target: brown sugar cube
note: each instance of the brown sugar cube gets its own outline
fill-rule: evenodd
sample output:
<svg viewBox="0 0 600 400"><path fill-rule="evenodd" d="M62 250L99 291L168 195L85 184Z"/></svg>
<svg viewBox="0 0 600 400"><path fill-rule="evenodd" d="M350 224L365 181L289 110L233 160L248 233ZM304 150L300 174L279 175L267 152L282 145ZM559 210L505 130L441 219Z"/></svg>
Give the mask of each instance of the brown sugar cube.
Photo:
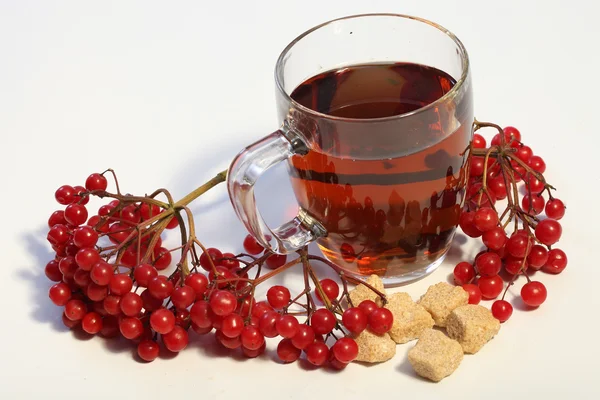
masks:
<svg viewBox="0 0 600 400"><path fill-rule="evenodd" d="M490 340L499 332L500 326L500 322L494 317L489 309L480 305L470 305L472 304L459 307L453 310L447 320L447 324L446 328L449 336L460 343L465 353L475 354Z"/></svg>
<svg viewBox="0 0 600 400"><path fill-rule="evenodd" d="M359 348L358 357L354 360L363 362L372 363L384 362L392 358L396 353L396 344L387 333L380 335L371 332L367 330L365 330L355 337L355 340Z"/></svg>
<svg viewBox="0 0 600 400"><path fill-rule="evenodd" d="M391 311L394 317L393 325L389 333L390 337L397 343L405 343L419 338L423 331L434 326L434 321L430 314L420 305L416 304L412 299L408 293L400 292L387 296L388 303L384 306Z"/></svg>
<svg viewBox="0 0 600 400"><path fill-rule="evenodd" d="M359 284L357 287L349 292L349 295L353 305L356 307L364 300L371 300L375 302L379 306L383 305L382 304L381 298L374 292L369 288L363 284ZM378 275L372 274L365 282L369 284L381 292L385 293L384 285L382 280Z"/></svg>
<svg viewBox="0 0 600 400"><path fill-rule="evenodd" d="M408 353L408 360L417 374L432 381L437 382L453 373L459 366L464 356L462 348L458 342L448 337L440 331L432 329L427 329L422 334L417 343Z"/></svg>
<svg viewBox="0 0 600 400"><path fill-rule="evenodd" d="M444 282L441 282L429 287L426 293L421 298L418 303L426 309L430 313L434 320L436 326L445 327L447 318L454 309L460 306L468 304L469 295L465 290L458 286L454 286Z"/></svg>

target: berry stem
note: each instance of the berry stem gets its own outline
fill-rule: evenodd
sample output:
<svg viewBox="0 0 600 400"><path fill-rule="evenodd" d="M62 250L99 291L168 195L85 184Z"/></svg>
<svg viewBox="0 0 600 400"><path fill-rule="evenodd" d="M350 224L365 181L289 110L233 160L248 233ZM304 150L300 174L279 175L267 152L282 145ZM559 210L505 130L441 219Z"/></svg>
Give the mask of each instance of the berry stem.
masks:
<svg viewBox="0 0 600 400"><path fill-rule="evenodd" d="M225 181L227 176L227 170L225 170L220 172L214 177L208 181L185 196L174 204L175 209L176 207L186 206L203 194L215 186Z"/></svg>

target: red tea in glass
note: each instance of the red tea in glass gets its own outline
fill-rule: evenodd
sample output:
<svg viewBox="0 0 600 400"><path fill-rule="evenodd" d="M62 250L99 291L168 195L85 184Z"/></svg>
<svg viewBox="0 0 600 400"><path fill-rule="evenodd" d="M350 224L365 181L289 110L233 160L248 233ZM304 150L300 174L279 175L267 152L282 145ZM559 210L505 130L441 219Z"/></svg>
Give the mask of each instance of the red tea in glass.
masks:
<svg viewBox="0 0 600 400"><path fill-rule="evenodd" d="M456 228L465 194L473 113L467 54L458 39L433 23L410 17L394 15L363 15L332 21L307 32L288 46L279 59L276 70L278 109L282 128L244 150L232 164L229 180L230 195L237 213L248 229L262 243L278 253L290 252L315 239L325 257L355 276L381 275L387 285L399 284L420 278L437 267L448 250ZM298 217L275 230L267 227L254 205L253 184L265 169L283 160L288 160L291 181L299 206Z"/></svg>

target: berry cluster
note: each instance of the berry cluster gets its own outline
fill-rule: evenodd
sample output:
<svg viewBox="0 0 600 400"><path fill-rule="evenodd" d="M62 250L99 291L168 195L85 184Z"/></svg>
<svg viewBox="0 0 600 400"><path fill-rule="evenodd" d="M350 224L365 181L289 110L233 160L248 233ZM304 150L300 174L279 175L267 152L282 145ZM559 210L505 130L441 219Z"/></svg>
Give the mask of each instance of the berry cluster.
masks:
<svg viewBox="0 0 600 400"><path fill-rule="evenodd" d="M475 134L472 143L472 157L465 209L460 218L460 227L467 236L480 239L487 248L476 255L473 263L461 262L454 268L454 281L470 293L469 303L477 304L483 299L496 299L504 292L502 298L494 302L491 308L493 315L502 322L509 319L513 310L512 305L504 299L508 288L520 276L525 276L527 282L521 288L521 299L528 306L537 307L545 301L547 294L545 286L540 282L531 280L530 275L539 270L553 274L561 273L567 265L566 253L553 246L560 240L562 229L559 221L565 214L565 204L552 194L553 187L547 183L543 175L547 166L541 157L533 154L532 149L522 143L520 133L516 128L508 126L503 129L494 124L475 122L475 131L485 127L495 127L499 132L492 138L490 147L486 149L486 140L479 134ZM506 205L500 212L497 208L503 199Z"/></svg>
<svg viewBox="0 0 600 400"><path fill-rule="evenodd" d="M55 192L55 200L65 208L56 211L49 217L47 238L56 254L46 267L46 276L56 283L49 289L49 297L54 304L63 308L63 321L67 327L110 338L121 335L137 345L137 353L142 360L151 361L159 356L161 345L170 352L179 352L188 346L190 329L198 335L213 333L217 343L228 349L239 349L247 357L257 357L265 351L267 338L278 338L277 355L282 362L294 362L304 353L307 361L316 366L328 365L341 370L358 356L359 349L353 337L366 329L382 334L390 330L393 323L393 313L370 300L353 307L347 288L348 279L341 274L343 289L333 279L318 279L310 261L320 261L339 272L334 265L303 250L291 261L284 255L277 255L265 250L253 237L247 236L242 244L246 252L236 255L205 247L196 238L193 220L186 204L225 179L223 173L180 201L173 202L168 192L161 190L149 196L139 197L121 194L115 176L116 194L107 192L108 181L104 175L95 173L88 177L84 186L62 186ZM266 300L258 301L255 297L255 287L296 264L301 264L305 278L305 289L293 298L288 288L278 285L268 288ZM181 246L171 249L164 247L161 236L165 229L177 229L181 232ZM93 197L113 199L100 207L96 214L89 217L87 203ZM159 195L165 195L167 202L155 199ZM385 295L373 289L385 303Z"/></svg>

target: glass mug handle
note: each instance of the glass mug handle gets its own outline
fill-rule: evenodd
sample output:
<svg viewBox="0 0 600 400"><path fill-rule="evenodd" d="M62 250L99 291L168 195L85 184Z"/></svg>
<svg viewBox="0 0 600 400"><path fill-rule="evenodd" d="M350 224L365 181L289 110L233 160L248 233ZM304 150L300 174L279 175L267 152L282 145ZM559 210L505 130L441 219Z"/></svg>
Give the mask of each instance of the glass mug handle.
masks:
<svg viewBox="0 0 600 400"><path fill-rule="evenodd" d="M325 229L318 221L301 209L295 218L274 229L268 227L257 208L254 192L254 186L262 174L273 166L295 155L304 155L308 153L308 148L302 140L291 132L285 124L280 129L242 150L233 161L228 171L227 184L229 194L234 210L247 229L258 242L266 248L278 254L286 254L300 249L312 241L327 234Z"/></svg>

